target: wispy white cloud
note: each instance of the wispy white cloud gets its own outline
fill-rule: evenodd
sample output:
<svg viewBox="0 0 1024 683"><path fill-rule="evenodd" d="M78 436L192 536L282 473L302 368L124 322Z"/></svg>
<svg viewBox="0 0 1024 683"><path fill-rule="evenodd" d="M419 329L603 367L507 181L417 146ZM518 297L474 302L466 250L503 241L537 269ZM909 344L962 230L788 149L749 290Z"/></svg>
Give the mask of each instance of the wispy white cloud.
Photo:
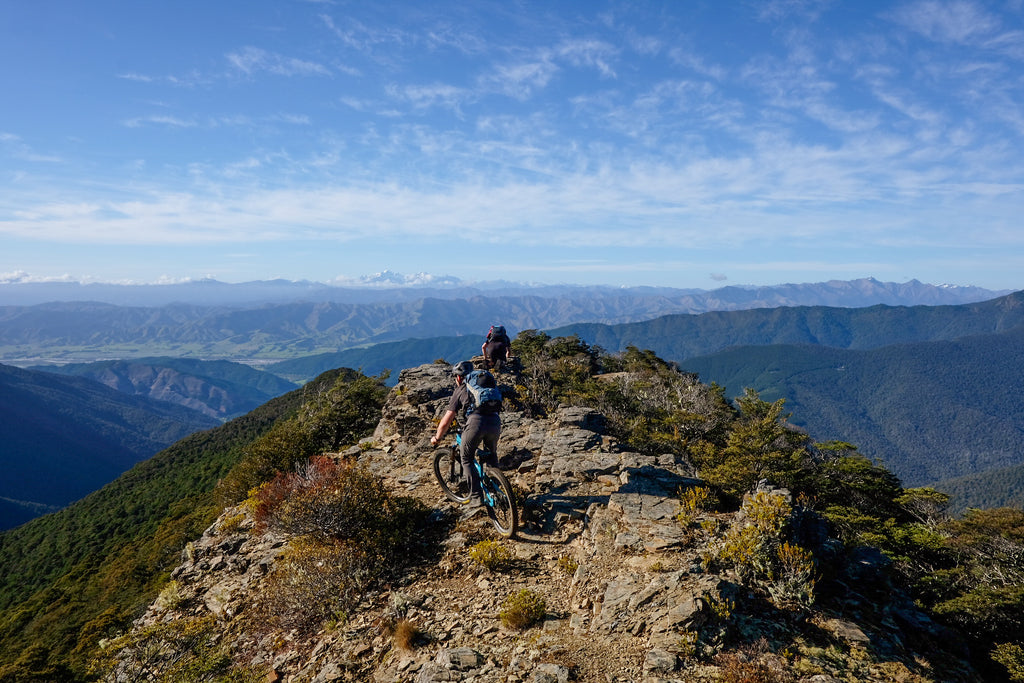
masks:
<svg viewBox="0 0 1024 683"><path fill-rule="evenodd" d="M259 72L267 72L275 75L292 76L330 75L330 70L320 63L279 55L260 48L250 46L226 55L228 62L235 68L249 75Z"/></svg>
<svg viewBox="0 0 1024 683"><path fill-rule="evenodd" d="M125 119L121 124L130 128L137 128L149 125L176 128L193 128L199 126L199 122L194 119L188 119L167 115L152 115Z"/></svg>
<svg viewBox="0 0 1024 683"><path fill-rule="evenodd" d="M518 100L527 100L537 92L547 87L560 68L545 56L539 55L522 60L494 65L491 71L480 76L480 84L487 90L495 91Z"/></svg>
<svg viewBox="0 0 1024 683"><path fill-rule="evenodd" d="M962 0L950 2L939 0L923 0L900 7L890 14L894 20L912 30L934 41L946 43L977 44L990 38L999 28L1000 21L979 3Z"/></svg>
<svg viewBox="0 0 1024 683"><path fill-rule="evenodd" d="M61 163L65 161L60 155L52 154L46 154L35 151L31 146L24 142L20 136L10 133L0 132L0 150L5 150L10 157L22 161L37 163Z"/></svg>
<svg viewBox="0 0 1024 683"><path fill-rule="evenodd" d="M462 88L442 83L435 83L427 85L388 86L387 92L393 97L407 102L417 109L440 107L461 114L461 105L472 96L470 92Z"/></svg>
<svg viewBox="0 0 1024 683"><path fill-rule="evenodd" d="M606 42L592 39L576 39L562 42L555 49L555 53L574 67L589 67L597 69L603 76L612 78L616 75L611 63L616 57L619 51L616 47Z"/></svg>

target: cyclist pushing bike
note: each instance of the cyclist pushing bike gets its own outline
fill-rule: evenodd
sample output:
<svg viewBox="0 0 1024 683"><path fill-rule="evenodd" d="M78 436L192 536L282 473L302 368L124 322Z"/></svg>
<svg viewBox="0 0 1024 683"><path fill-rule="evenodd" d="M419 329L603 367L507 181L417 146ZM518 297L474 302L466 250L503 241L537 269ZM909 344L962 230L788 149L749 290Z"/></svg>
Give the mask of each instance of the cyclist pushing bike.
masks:
<svg viewBox="0 0 1024 683"><path fill-rule="evenodd" d="M455 389L449 402L447 410L439 423L435 434L430 440L431 446L436 446L448 431L460 410L465 411L465 417L462 421L461 450L460 456L463 473L468 479L470 495L469 510L470 515L483 508L480 472L475 465L475 456L481 443L489 454L489 461L481 464L497 468L497 446L501 431L501 395L492 376L485 371L476 371L471 361L462 361L452 367Z"/></svg>

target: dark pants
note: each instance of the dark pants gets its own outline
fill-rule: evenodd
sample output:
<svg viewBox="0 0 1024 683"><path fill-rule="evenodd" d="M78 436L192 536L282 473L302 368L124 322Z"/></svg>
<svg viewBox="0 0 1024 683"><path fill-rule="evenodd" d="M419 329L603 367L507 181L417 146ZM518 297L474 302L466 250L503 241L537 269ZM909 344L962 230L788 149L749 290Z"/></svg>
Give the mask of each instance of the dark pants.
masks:
<svg viewBox="0 0 1024 683"><path fill-rule="evenodd" d="M492 369L496 364L499 369L503 367L507 360L507 356L509 348L507 344L503 342L489 342L484 345L483 352L487 369Z"/></svg>
<svg viewBox="0 0 1024 683"><path fill-rule="evenodd" d="M467 420L462 432L461 451L461 458L463 469L469 480L471 496L479 501L482 496L480 477L474 465L474 459L478 446L482 443L491 453L489 460L481 464L497 467L497 446L501 430L501 422L499 414L483 415L473 413Z"/></svg>

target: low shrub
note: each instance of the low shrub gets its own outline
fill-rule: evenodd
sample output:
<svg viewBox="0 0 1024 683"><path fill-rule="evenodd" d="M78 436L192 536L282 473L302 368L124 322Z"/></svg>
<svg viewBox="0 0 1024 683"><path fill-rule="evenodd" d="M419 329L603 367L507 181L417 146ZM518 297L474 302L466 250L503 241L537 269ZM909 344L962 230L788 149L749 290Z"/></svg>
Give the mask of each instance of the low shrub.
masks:
<svg viewBox="0 0 1024 683"><path fill-rule="evenodd" d="M691 486L680 490L679 495L680 507L675 519L686 528L694 522L700 512L714 510L717 501L710 488L701 486Z"/></svg>
<svg viewBox="0 0 1024 683"><path fill-rule="evenodd" d="M478 543L470 549L470 556L473 561L491 571L499 571L508 566L513 557L512 553L509 548L499 542L490 540L486 540Z"/></svg>
<svg viewBox="0 0 1024 683"><path fill-rule="evenodd" d="M560 556L557 562L558 567L564 574L573 575L579 567L579 562L570 556Z"/></svg>
<svg viewBox="0 0 1024 683"><path fill-rule="evenodd" d="M220 628L213 616L203 618L185 619L156 624L113 640L101 642L100 656L93 662L91 674L111 680L146 680L233 683L254 683L265 680L267 672L260 668L246 668L234 666L228 646L220 639Z"/></svg>
<svg viewBox="0 0 1024 683"><path fill-rule="evenodd" d="M784 608L808 606L814 602L814 590L816 582L816 566L812 553L788 541L785 536L792 509L782 496L762 492L745 500L736 522L727 532L715 549L704 557L705 568L716 565L733 569L741 582L767 592L775 605Z"/></svg>
<svg viewBox="0 0 1024 683"><path fill-rule="evenodd" d="M518 630L525 630L543 619L546 614L546 604L542 597L526 588L509 596L502 602L502 609L498 616L506 627Z"/></svg>
<svg viewBox="0 0 1024 683"><path fill-rule="evenodd" d="M1009 676L1009 680L1016 682L1024 681L1024 647L1018 644L1010 643L1000 643L995 649L992 654L992 659L1006 668Z"/></svg>
<svg viewBox="0 0 1024 683"><path fill-rule="evenodd" d="M393 624L391 631L394 646L398 649L405 651L412 651L422 634L418 627L409 618L402 618Z"/></svg>
<svg viewBox="0 0 1024 683"><path fill-rule="evenodd" d="M338 460L325 456L316 456L292 473L279 474L255 493L254 516L258 524L295 535L306 535L324 542L339 542L350 543L388 570L402 565L407 558L416 538L415 529L426 517L426 507L414 499L393 497L389 494L380 478L353 460Z"/></svg>
<svg viewBox="0 0 1024 683"><path fill-rule="evenodd" d="M312 633L328 622L344 622L379 572L373 559L351 542L333 542L325 543L309 538L298 538L293 541L277 560L264 585L261 603L266 620L287 630L295 630L301 633Z"/></svg>

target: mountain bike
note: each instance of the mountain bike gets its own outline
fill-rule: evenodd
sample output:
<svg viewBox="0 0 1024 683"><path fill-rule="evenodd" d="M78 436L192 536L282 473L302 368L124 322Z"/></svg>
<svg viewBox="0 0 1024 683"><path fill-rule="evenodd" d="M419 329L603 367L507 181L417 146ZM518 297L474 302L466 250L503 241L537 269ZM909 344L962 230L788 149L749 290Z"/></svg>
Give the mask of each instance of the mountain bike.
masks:
<svg viewBox="0 0 1024 683"><path fill-rule="evenodd" d="M480 476L484 507L496 530L503 536L509 538L514 536L518 527L518 513L515 503L515 496L511 485L502 471L495 467L481 464L481 459L489 459L492 454L485 447L478 449L473 464ZM433 459L433 468L435 476L444 493L448 499L461 505L468 503L470 499L470 484L464 473L461 461L461 430L455 432L455 443L450 446L438 448Z"/></svg>

